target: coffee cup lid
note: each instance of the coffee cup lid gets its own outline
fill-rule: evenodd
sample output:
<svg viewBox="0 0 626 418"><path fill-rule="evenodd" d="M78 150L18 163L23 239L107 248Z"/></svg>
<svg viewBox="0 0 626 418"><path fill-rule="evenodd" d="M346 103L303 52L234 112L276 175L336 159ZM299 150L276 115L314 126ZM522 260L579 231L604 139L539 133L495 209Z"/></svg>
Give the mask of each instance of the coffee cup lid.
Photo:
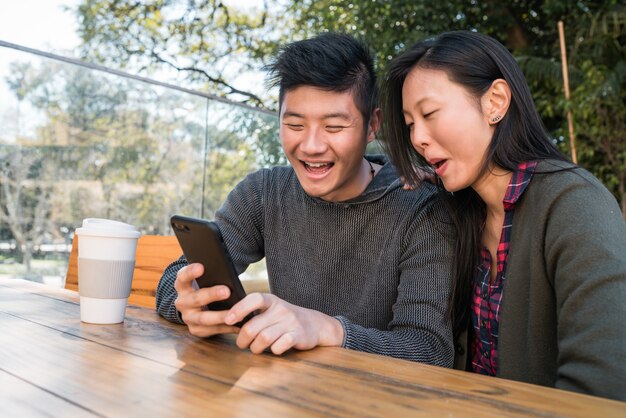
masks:
<svg viewBox="0 0 626 418"><path fill-rule="evenodd" d="M109 237L132 238L139 238L140 234L133 225L113 220L97 218L88 218L83 220L82 227L76 229L75 233L80 236L102 236Z"/></svg>

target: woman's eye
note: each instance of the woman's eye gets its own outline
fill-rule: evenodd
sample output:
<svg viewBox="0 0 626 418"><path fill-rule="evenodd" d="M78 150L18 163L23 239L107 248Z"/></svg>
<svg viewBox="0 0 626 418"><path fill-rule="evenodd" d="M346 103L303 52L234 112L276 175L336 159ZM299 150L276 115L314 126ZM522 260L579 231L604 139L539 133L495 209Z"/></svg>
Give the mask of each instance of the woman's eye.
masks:
<svg viewBox="0 0 626 418"><path fill-rule="evenodd" d="M435 110L433 110L433 111L425 113L423 116L424 119L428 119L431 116L437 111Z"/></svg>

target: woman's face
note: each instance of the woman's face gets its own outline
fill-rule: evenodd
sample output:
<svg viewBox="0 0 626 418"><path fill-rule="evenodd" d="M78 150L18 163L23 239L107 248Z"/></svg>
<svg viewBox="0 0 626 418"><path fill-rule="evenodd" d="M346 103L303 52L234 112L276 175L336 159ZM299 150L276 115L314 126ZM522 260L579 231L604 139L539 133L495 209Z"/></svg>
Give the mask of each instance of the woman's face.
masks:
<svg viewBox="0 0 626 418"><path fill-rule="evenodd" d="M494 127L489 124L489 118L483 110L488 103L477 102L464 87L450 80L444 71L418 68L414 68L407 76L402 89L403 109L405 121L410 131L411 143L418 153L424 157L442 180L446 190L453 192L475 185L481 180L480 173L486 153L494 132Z"/></svg>

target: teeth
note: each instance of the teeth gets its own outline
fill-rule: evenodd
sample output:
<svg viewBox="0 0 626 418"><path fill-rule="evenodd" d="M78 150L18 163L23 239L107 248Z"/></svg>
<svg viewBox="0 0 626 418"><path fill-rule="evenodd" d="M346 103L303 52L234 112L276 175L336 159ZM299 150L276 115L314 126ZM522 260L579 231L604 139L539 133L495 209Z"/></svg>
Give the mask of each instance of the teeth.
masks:
<svg viewBox="0 0 626 418"><path fill-rule="evenodd" d="M305 164L311 167L316 168L322 167L328 165L328 163L311 163L305 162Z"/></svg>

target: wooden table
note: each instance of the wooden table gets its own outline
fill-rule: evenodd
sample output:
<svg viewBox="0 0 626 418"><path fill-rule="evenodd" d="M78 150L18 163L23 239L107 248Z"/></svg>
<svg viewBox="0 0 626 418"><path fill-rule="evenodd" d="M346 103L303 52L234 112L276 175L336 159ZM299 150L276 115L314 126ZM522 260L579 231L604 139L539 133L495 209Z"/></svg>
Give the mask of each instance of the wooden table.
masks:
<svg viewBox="0 0 626 418"><path fill-rule="evenodd" d="M230 337L203 339L190 336L185 327L168 323L150 309L128 306L125 323L116 325L92 325L79 322L78 293L16 279L0 279L0 417L57 416L61 417L100 416L146 417L187 416L239 416L243 417L278 416L434 416L579 416L626 417L626 403L577 394L337 348L320 348L306 352L292 352L280 357L269 354L255 355L237 348Z"/></svg>

